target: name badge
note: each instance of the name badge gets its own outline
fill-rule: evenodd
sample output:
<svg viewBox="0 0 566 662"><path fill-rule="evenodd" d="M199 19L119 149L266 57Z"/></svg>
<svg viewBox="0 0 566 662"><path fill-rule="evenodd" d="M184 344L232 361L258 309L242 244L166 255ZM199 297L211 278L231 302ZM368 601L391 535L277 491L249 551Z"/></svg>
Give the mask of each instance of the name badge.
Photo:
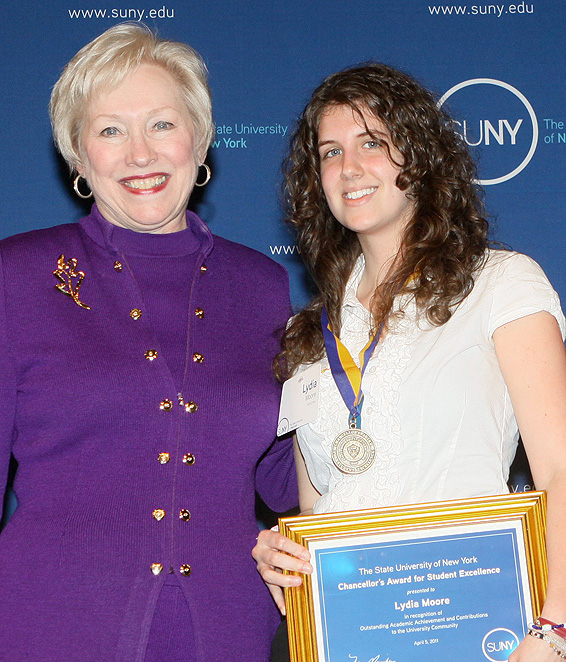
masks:
<svg viewBox="0 0 566 662"><path fill-rule="evenodd" d="M303 425L313 422L318 416L318 397L321 371L320 364L316 364L287 380L283 385L279 414L277 433L278 437L284 435Z"/></svg>

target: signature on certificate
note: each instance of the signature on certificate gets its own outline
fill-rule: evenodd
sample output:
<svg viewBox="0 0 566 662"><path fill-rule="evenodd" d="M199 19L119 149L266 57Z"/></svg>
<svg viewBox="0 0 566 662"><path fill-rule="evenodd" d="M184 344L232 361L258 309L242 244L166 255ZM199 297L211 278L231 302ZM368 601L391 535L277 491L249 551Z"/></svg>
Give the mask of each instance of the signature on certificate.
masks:
<svg viewBox="0 0 566 662"><path fill-rule="evenodd" d="M384 658L382 658L380 654L376 656L371 658L368 662L397 662L388 656ZM349 658L354 662L363 662L355 655L349 654Z"/></svg>

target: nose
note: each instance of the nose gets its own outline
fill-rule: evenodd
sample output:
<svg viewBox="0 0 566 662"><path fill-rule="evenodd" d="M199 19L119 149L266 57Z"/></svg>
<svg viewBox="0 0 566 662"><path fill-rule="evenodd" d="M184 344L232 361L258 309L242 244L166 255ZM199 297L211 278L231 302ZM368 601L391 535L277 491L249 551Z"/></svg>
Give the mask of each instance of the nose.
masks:
<svg viewBox="0 0 566 662"><path fill-rule="evenodd" d="M341 177L344 179L352 179L360 177L363 173L363 166L356 151L345 150L343 154Z"/></svg>
<svg viewBox="0 0 566 662"><path fill-rule="evenodd" d="M156 153L149 138L141 131L131 134L129 142L129 148L127 158L127 162L129 166L145 167L157 159Z"/></svg>

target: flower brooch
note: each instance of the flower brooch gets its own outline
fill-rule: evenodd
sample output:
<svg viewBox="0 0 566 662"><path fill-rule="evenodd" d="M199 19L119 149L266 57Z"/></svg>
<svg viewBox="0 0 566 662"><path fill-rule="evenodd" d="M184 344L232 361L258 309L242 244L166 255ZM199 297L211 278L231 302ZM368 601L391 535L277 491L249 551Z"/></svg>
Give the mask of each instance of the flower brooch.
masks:
<svg viewBox="0 0 566 662"><path fill-rule="evenodd" d="M56 289L71 297L76 304L82 308L90 310L90 307L81 301L79 297L79 291L85 275L83 271L77 271L77 258L72 258L65 262L65 257L62 253L57 260L57 269L51 273L61 282L55 285Z"/></svg>

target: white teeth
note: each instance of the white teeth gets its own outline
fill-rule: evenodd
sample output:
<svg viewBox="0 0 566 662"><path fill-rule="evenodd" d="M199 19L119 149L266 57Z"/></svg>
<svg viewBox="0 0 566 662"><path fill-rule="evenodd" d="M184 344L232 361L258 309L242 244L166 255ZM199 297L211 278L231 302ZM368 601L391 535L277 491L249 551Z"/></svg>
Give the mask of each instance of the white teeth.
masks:
<svg viewBox="0 0 566 662"><path fill-rule="evenodd" d="M374 192L378 187L372 187L344 194L343 197L350 200L355 200Z"/></svg>
<svg viewBox="0 0 566 662"><path fill-rule="evenodd" d="M167 177L165 176L158 176L145 179L141 179L127 180L123 183L130 188L135 189L148 190L156 187L160 185L166 181Z"/></svg>

